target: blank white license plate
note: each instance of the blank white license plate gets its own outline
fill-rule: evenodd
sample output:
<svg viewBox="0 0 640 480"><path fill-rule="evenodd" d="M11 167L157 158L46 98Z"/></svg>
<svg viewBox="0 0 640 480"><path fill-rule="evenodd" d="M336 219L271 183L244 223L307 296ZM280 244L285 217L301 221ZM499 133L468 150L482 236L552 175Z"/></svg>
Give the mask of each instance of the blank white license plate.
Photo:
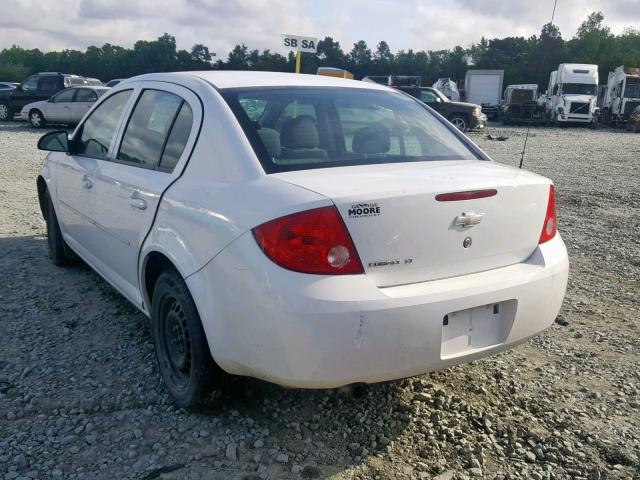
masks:
<svg viewBox="0 0 640 480"><path fill-rule="evenodd" d="M462 355L476 349L484 348L501 344L506 340L512 325L517 307L517 300L510 300L502 302L490 304L450 313L443 318L441 353L442 359Z"/></svg>

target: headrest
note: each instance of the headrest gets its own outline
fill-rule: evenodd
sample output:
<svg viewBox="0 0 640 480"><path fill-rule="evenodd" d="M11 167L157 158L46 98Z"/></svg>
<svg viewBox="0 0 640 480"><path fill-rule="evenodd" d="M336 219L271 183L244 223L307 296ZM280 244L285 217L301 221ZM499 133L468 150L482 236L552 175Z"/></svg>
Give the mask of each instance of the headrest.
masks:
<svg viewBox="0 0 640 480"><path fill-rule="evenodd" d="M319 144L318 132L316 127L314 118L309 115L302 115L288 120L282 124L280 135L280 142L283 147L294 149L310 149L317 148Z"/></svg>
<svg viewBox="0 0 640 480"><path fill-rule="evenodd" d="M274 158L280 157L281 153L281 149L280 136L277 130L269 128L259 128L257 132L265 147L270 157Z"/></svg>
<svg viewBox="0 0 640 480"><path fill-rule="evenodd" d="M390 132L387 127L380 123L376 122L366 127L361 128L355 132L352 143L352 150L354 153L367 154L378 154L387 153L390 149Z"/></svg>

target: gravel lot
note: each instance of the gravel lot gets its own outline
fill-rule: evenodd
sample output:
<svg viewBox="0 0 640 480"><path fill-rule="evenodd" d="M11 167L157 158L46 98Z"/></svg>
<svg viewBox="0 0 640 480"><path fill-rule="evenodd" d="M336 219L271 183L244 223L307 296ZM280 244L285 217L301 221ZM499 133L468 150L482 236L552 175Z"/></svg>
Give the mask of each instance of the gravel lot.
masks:
<svg viewBox="0 0 640 480"><path fill-rule="evenodd" d="M48 263L44 225L38 207L34 180L44 154L35 149L41 132L19 124L0 124L0 309L0 479L199 479L307 478L532 479L640 479L640 341L639 337L640 287L640 135L610 130L532 128L524 167L554 179L557 187L560 228L572 258L568 295L556 324L537 338L509 352L470 364L411 379L349 390L317 391L288 390L255 381L238 381L225 405L196 416L174 408L162 385L155 364L149 322L87 266L59 269ZM517 166L525 129L516 127L471 134L472 138L499 162ZM509 137L503 141L489 140L485 134Z"/></svg>

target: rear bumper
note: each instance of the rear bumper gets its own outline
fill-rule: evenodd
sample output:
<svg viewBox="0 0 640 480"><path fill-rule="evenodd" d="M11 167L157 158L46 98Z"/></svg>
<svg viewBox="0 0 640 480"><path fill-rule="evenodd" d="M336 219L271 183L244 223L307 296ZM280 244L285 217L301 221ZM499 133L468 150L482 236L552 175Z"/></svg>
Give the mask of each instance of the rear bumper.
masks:
<svg viewBox="0 0 640 480"><path fill-rule="evenodd" d="M258 249L251 235L246 233L201 270L186 279L199 310L213 356L221 367L230 373L255 377L286 386L309 388L329 388L359 382L371 383L406 377L473 360L515 346L540 332L552 324L561 306L567 285L568 261L566 249L560 236L538 247L526 262L489 271L454 278L378 289L365 275L343 276L316 276L289 272L271 263ZM501 302L515 306L497 342L476 348L469 348L452 354L443 347L443 317L451 313Z"/></svg>

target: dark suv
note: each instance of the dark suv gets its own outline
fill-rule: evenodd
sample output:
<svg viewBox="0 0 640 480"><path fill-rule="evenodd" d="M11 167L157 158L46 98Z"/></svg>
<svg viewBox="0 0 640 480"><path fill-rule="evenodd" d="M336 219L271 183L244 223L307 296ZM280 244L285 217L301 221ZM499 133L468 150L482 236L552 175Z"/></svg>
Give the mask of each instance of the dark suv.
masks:
<svg viewBox="0 0 640 480"><path fill-rule="evenodd" d="M396 86L397 89L407 93L428 105L448 120L461 131L465 131L484 127L486 123L486 116L482 113L479 105L468 103L451 101L441 92L435 88L427 87L403 86Z"/></svg>
<svg viewBox="0 0 640 480"><path fill-rule="evenodd" d="M26 79L14 89L0 91L0 121L12 120L15 114L20 112L23 106L33 102L47 99L52 95L68 87L78 85L85 85L85 78L77 75L64 74L56 72L43 72L31 76Z"/></svg>

